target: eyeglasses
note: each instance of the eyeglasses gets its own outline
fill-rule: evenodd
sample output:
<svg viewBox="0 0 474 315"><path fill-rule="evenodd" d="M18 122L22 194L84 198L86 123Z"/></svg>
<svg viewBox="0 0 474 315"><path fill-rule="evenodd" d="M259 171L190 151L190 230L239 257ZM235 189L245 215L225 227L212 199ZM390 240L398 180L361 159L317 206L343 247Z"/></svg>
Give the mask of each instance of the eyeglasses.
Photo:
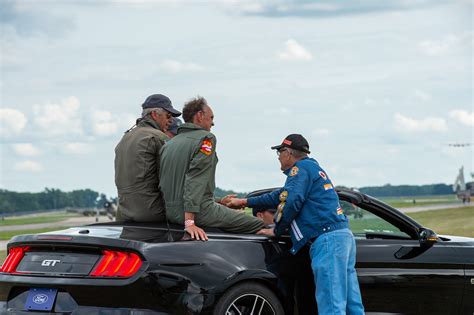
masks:
<svg viewBox="0 0 474 315"><path fill-rule="evenodd" d="M277 150L277 156L280 156L282 152L289 151L286 149L280 149L282 150Z"/></svg>
<svg viewBox="0 0 474 315"><path fill-rule="evenodd" d="M167 119L171 119L173 117L171 113L167 112L165 113L163 114L165 114Z"/></svg>

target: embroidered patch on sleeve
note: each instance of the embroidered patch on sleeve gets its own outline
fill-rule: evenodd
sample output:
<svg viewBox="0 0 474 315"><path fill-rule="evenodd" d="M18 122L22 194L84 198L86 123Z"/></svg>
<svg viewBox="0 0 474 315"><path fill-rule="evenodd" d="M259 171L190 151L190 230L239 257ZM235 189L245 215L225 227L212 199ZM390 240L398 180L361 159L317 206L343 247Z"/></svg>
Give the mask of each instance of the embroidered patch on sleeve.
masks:
<svg viewBox="0 0 474 315"><path fill-rule="evenodd" d="M333 188L332 184L326 184L325 183L324 188L327 192L327 190L333 189Z"/></svg>
<svg viewBox="0 0 474 315"><path fill-rule="evenodd" d="M213 149L212 142L208 139L204 139L201 145L200 152L201 152L206 155L210 155L212 152L212 147Z"/></svg>
<svg viewBox="0 0 474 315"><path fill-rule="evenodd" d="M298 174L299 168L296 166L294 166L290 171L289 177L290 176L294 176Z"/></svg>
<svg viewBox="0 0 474 315"><path fill-rule="evenodd" d="M288 196L288 192L286 191L284 191L280 193L279 198L280 202L282 202L286 201L286 200Z"/></svg>
<svg viewBox="0 0 474 315"><path fill-rule="evenodd" d="M343 213L343 212L342 208L338 208L337 211L337 215L342 215Z"/></svg>
<svg viewBox="0 0 474 315"><path fill-rule="evenodd" d="M325 180L327 180L327 176L323 171L319 171L319 175Z"/></svg>
<svg viewBox="0 0 474 315"><path fill-rule="evenodd" d="M284 200L283 202L280 202L277 208L277 213L275 217L275 223L277 223L281 220L283 212L283 209L285 205L285 204Z"/></svg>

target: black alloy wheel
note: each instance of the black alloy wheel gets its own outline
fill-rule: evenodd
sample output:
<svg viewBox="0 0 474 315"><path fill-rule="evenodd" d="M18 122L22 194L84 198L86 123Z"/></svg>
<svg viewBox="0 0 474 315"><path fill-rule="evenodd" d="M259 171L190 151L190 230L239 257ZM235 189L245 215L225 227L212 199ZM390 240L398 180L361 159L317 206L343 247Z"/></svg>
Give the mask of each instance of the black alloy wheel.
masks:
<svg viewBox="0 0 474 315"><path fill-rule="evenodd" d="M284 311L282 306L276 295L268 288L260 284L252 282L247 282L245 283L239 284L229 289L219 300L213 312L214 315L283 315Z"/></svg>

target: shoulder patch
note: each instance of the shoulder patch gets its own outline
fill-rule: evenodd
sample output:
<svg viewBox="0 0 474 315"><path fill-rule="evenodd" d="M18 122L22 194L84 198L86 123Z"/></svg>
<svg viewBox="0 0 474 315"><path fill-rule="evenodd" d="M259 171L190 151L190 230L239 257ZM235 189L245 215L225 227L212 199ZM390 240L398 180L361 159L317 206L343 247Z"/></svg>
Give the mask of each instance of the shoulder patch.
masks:
<svg viewBox="0 0 474 315"><path fill-rule="evenodd" d="M331 183L327 184L324 185L324 190L327 190L325 191L333 189L333 187Z"/></svg>
<svg viewBox="0 0 474 315"><path fill-rule="evenodd" d="M294 176L298 174L299 168L296 166L294 166L290 171L289 176Z"/></svg>
<svg viewBox="0 0 474 315"><path fill-rule="evenodd" d="M327 180L327 176L323 171L319 171L319 175L325 180Z"/></svg>
<svg viewBox="0 0 474 315"><path fill-rule="evenodd" d="M201 152L206 155L210 155L212 152L213 147L212 142L208 139L204 139L201 144L200 151Z"/></svg>

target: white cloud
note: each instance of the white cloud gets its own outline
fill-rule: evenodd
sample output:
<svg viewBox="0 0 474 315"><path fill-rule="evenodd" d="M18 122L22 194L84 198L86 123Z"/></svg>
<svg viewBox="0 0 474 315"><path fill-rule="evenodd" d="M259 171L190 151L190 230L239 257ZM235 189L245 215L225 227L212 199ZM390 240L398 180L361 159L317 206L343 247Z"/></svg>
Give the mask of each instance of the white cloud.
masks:
<svg viewBox="0 0 474 315"><path fill-rule="evenodd" d="M320 128L322 129L317 129L312 131L312 134L315 136L327 136L329 134L329 130L324 128Z"/></svg>
<svg viewBox="0 0 474 315"><path fill-rule="evenodd" d="M70 143L68 143L62 146L62 149L64 153L69 154L85 154L90 152L91 150L90 145L86 143L74 142Z"/></svg>
<svg viewBox="0 0 474 315"><path fill-rule="evenodd" d="M27 161L17 162L14 166L14 170L18 171L27 172L39 172L43 170L43 168L41 164L37 162L29 160L25 160Z"/></svg>
<svg viewBox="0 0 474 315"><path fill-rule="evenodd" d="M307 61L312 59L313 58L310 52L305 48L293 39L290 39L285 42L285 50L277 53L277 58L283 60L302 60Z"/></svg>
<svg viewBox="0 0 474 315"><path fill-rule="evenodd" d="M17 155L24 156L36 156L39 154L39 150L30 143L16 143L18 144L13 144L13 149Z"/></svg>
<svg viewBox="0 0 474 315"><path fill-rule="evenodd" d="M170 73L189 72L194 72L203 71L205 68L202 66L195 63L187 63L181 62L174 60L169 59L164 61L160 64L159 68L165 71Z"/></svg>
<svg viewBox="0 0 474 315"><path fill-rule="evenodd" d="M448 130L447 125L445 120L441 118L429 117L419 120L412 118L404 116L400 113L396 113L394 117L395 124L395 128L403 132L424 132L431 131L440 132L444 132Z"/></svg>
<svg viewBox="0 0 474 315"><path fill-rule="evenodd" d="M458 36L454 35L450 35L446 36L441 39L437 40L426 40L422 41L417 45L422 53L429 56L443 56L448 54L462 45L467 44L472 40L472 35L468 33Z"/></svg>
<svg viewBox="0 0 474 315"><path fill-rule="evenodd" d="M24 128L26 126L27 120L26 116L21 112L17 110L9 108L0 108L0 136L8 137L19 134Z"/></svg>
<svg viewBox="0 0 474 315"><path fill-rule="evenodd" d="M80 102L76 97L72 96L63 100L59 104L49 103L45 105L33 105L33 111L35 115L35 123L46 136L55 136L69 134L82 134L82 123L79 114Z"/></svg>
<svg viewBox="0 0 474 315"><path fill-rule="evenodd" d="M123 113L119 114L117 119L118 121L118 126L120 130L118 131L126 132L124 131L132 127L136 122L136 118L138 118L134 115L129 113Z"/></svg>
<svg viewBox="0 0 474 315"><path fill-rule="evenodd" d="M111 113L107 111L94 111L92 115L92 125L93 123L92 129L94 134L98 136L107 136L115 134L118 130L118 125L117 121L113 118Z"/></svg>
<svg viewBox="0 0 474 315"><path fill-rule="evenodd" d="M471 112L464 110L454 110L450 112L450 116L458 121L463 124L469 126L474 126L474 113L472 110Z"/></svg>

